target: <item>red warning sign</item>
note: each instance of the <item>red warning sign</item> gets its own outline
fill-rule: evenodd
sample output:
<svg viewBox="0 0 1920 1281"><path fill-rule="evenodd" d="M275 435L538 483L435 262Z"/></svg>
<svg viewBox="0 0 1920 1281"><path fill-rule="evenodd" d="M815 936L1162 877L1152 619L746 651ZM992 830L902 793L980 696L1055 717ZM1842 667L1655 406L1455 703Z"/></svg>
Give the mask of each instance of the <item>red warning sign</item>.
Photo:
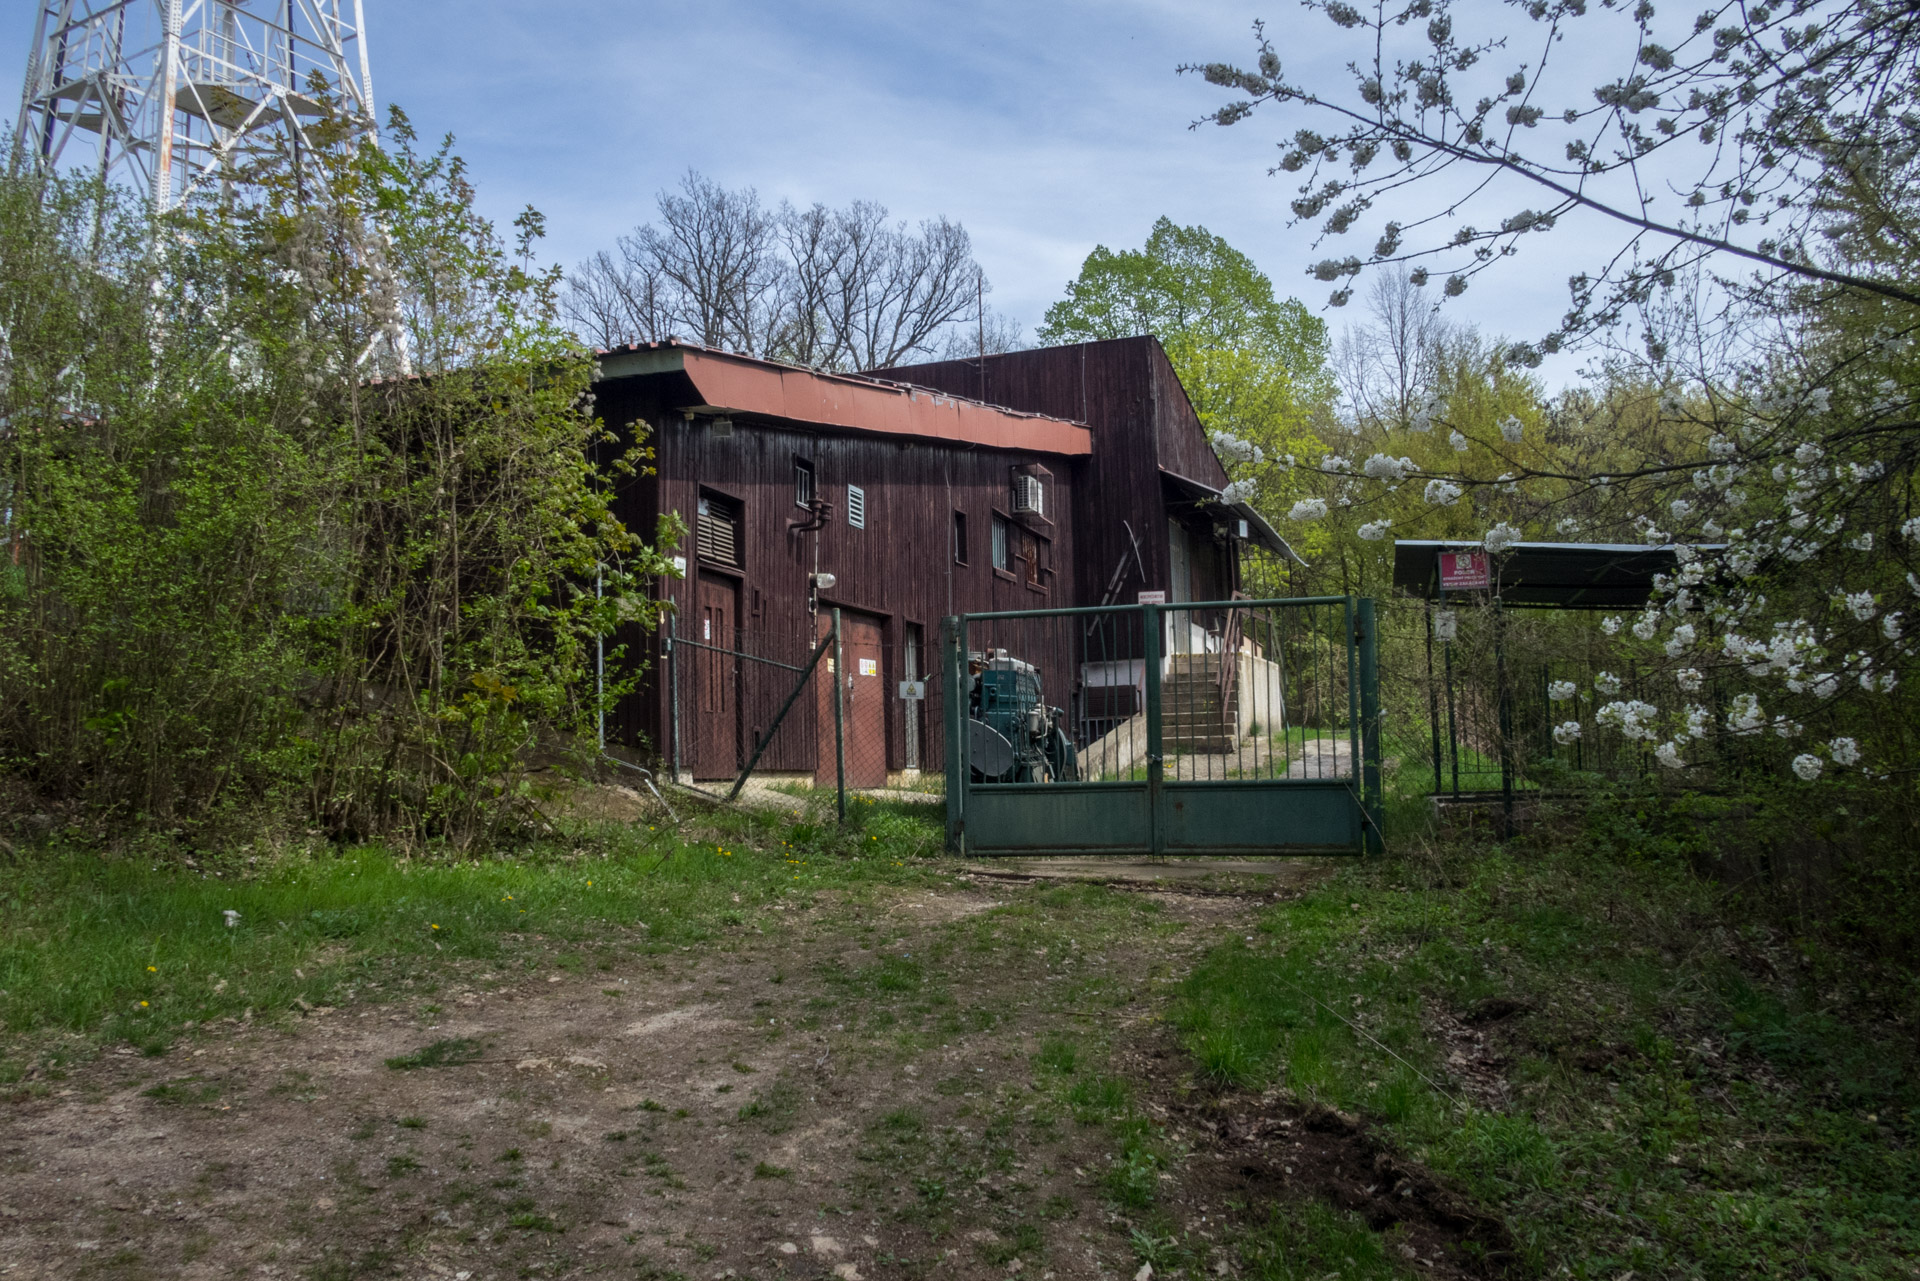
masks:
<svg viewBox="0 0 1920 1281"><path fill-rule="evenodd" d="M1445 590L1485 589L1491 586L1490 557L1483 551L1453 553L1443 552L1439 558L1440 587Z"/></svg>

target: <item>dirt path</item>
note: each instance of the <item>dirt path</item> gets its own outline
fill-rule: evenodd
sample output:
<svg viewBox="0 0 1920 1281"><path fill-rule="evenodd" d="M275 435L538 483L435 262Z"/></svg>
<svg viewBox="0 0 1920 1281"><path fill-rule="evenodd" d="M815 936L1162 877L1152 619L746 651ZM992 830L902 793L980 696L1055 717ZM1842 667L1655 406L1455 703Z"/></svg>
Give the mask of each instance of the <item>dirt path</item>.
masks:
<svg viewBox="0 0 1920 1281"><path fill-rule="evenodd" d="M1115 1142L1074 1091L1163 1007L1165 989L1224 931L1245 925L1257 904L1238 897L958 882L946 891L775 905L698 948L651 952L643 937L607 940L595 971L465 972L423 1006L317 1011L288 1027L228 1026L157 1061L113 1053L74 1073L57 1094L0 1110L0 1277L443 1277L458 1281L602 1274L662 1278L963 1276L1130 1277L1137 1264L1103 1197L1101 1179ZM388 1064L434 1045L442 1064L401 1070Z"/></svg>

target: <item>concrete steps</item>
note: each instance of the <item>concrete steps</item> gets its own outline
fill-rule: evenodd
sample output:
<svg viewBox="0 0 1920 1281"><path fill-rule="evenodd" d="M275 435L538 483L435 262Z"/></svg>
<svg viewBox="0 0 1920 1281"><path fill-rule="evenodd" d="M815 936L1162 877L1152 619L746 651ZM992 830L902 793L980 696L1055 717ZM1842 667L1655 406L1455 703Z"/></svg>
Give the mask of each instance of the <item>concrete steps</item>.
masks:
<svg viewBox="0 0 1920 1281"><path fill-rule="evenodd" d="M1162 741L1167 749L1192 754L1219 754L1234 751L1238 743L1237 691L1222 704L1218 685L1222 659L1218 655L1179 654L1171 657L1168 674L1162 686Z"/></svg>

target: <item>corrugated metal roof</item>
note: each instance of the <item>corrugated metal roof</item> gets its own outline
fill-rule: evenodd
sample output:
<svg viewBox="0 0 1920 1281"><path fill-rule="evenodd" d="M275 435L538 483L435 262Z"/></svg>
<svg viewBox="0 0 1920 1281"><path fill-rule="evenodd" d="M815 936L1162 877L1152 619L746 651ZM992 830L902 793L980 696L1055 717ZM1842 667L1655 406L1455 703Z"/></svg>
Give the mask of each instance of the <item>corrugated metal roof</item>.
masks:
<svg viewBox="0 0 1920 1281"><path fill-rule="evenodd" d="M1306 563L1260 513L1246 502L1226 503L1219 490L1163 468L1159 469L1163 481L1185 496L1223 519L1229 516L1248 521L1249 540L1273 553L1302 565Z"/></svg>
<svg viewBox="0 0 1920 1281"><path fill-rule="evenodd" d="M1017 411L946 393L861 375L827 373L669 339L663 342L635 344L598 353L599 377L604 380L684 372L702 401L689 410L757 415L828 428L939 440L1023 452L1085 457L1092 452L1091 433L1083 423Z"/></svg>
<svg viewBox="0 0 1920 1281"><path fill-rule="evenodd" d="M1652 594L1654 575L1675 573L1680 563L1676 545L1553 543L1518 542L1493 559L1499 598L1508 605L1582 609L1636 609L1644 606ZM1430 600L1437 595L1437 559L1441 552L1469 552L1483 549L1479 541L1405 540L1395 542L1394 585ZM1721 551L1722 544L1693 544L1696 552Z"/></svg>

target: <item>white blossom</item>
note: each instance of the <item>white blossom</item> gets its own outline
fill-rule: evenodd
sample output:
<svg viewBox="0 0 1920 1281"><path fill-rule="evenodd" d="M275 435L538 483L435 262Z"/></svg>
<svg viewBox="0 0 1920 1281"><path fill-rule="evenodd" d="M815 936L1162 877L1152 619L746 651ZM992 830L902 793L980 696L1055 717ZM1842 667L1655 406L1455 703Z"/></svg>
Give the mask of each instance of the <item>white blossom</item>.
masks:
<svg viewBox="0 0 1920 1281"><path fill-rule="evenodd" d="M237 910L231 909L226 909L221 912L227 928L235 928L239 922L241 914Z"/></svg>
<svg viewBox="0 0 1920 1281"><path fill-rule="evenodd" d="M1840 678L1832 673L1821 673L1815 677L1808 687L1816 698L1824 700L1834 697L1839 691L1841 685Z"/></svg>
<svg viewBox="0 0 1920 1281"><path fill-rule="evenodd" d="M1519 444L1523 438L1524 427L1522 422L1517 416L1510 414L1500 423L1500 428L1503 438L1509 443Z"/></svg>
<svg viewBox="0 0 1920 1281"><path fill-rule="evenodd" d="M1574 698L1577 692L1577 687L1574 682L1565 680L1555 680L1548 685L1547 692L1549 699L1553 701L1566 701Z"/></svg>
<svg viewBox="0 0 1920 1281"><path fill-rule="evenodd" d="M1596 715L1596 723L1617 729L1630 740L1652 740L1656 735L1650 724L1659 712L1657 708L1641 700L1612 701L1599 709Z"/></svg>
<svg viewBox="0 0 1920 1281"><path fill-rule="evenodd" d="M1507 522L1498 522L1485 536L1483 543L1485 550L1491 554L1502 554L1509 547L1521 539L1521 531Z"/></svg>
<svg viewBox="0 0 1920 1281"><path fill-rule="evenodd" d="M1562 745L1568 745L1580 739L1582 735L1582 726L1578 720L1570 720L1558 724L1553 728L1552 733L1555 742Z"/></svg>
<svg viewBox="0 0 1920 1281"><path fill-rule="evenodd" d="M1455 610L1437 610L1431 619L1435 638L1443 642L1451 642L1456 638L1458 629L1458 616Z"/></svg>
<svg viewBox="0 0 1920 1281"><path fill-rule="evenodd" d="M1783 739L1798 737L1803 731L1803 725L1784 716L1776 716L1771 725L1776 736Z"/></svg>
<svg viewBox="0 0 1920 1281"><path fill-rule="evenodd" d="M1427 503L1437 505L1454 505L1464 492L1460 486L1448 481L1436 478L1429 481L1425 488L1424 496Z"/></svg>
<svg viewBox="0 0 1920 1281"><path fill-rule="evenodd" d="M1819 757L1809 754L1802 754L1795 757L1791 764L1792 771L1802 779L1810 782L1819 779L1823 769L1823 763Z"/></svg>
<svg viewBox="0 0 1920 1281"><path fill-rule="evenodd" d="M1849 545L1853 550L1861 552L1872 552L1874 545L1874 535L1870 532L1863 532L1849 541Z"/></svg>
<svg viewBox="0 0 1920 1281"><path fill-rule="evenodd" d="M1659 621L1659 615L1650 610L1641 615L1632 626L1632 631L1635 637L1643 641L1651 641L1657 633Z"/></svg>
<svg viewBox="0 0 1920 1281"><path fill-rule="evenodd" d="M1602 632L1608 636L1617 636L1622 626L1622 619L1618 616L1610 616L1604 618L1600 625Z"/></svg>
<svg viewBox="0 0 1920 1281"><path fill-rule="evenodd" d="M1709 454L1713 457L1719 459L1731 458L1738 453L1738 445L1734 441L1722 435L1715 435L1709 441L1707 447Z"/></svg>
<svg viewBox="0 0 1920 1281"><path fill-rule="evenodd" d="M1845 607L1860 621L1869 621L1877 615L1878 607L1870 590L1845 595L1844 600Z"/></svg>
<svg viewBox="0 0 1920 1281"><path fill-rule="evenodd" d="M1660 744L1655 750L1655 758L1661 766L1670 769L1678 769L1685 767L1685 761L1680 757L1677 745L1672 740Z"/></svg>
<svg viewBox="0 0 1920 1281"><path fill-rule="evenodd" d="M1622 687L1620 678L1610 672L1602 670L1594 679L1594 687L1600 693L1610 697L1619 693Z"/></svg>
<svg viewBox="0 0 1920 1281"><path fill-rule="evenodd" d="M1352 461L1338 455L1328 454L1323 457L1321 463L1321 468L1326 471L1344 473L1352 471Z"/></svg>
<svg viewBox="0 0 1920 1281"><path fill-rule="evenodd" d="M1794 453L1795 461L1806 467L1810 467L1818 462L1823 455L1823 451L1820 446L1812 442L1806 442L1797 447Z"/></svg>
<svg viewBox="0 0 1920 1281"><path fill-rule="evenodd" d="M1724 535L1724 528L1714 521L1708 520L1702 525L1702 533L1708 538L1718 540Z"/></svg>
<svg viewBox="0 0 1920 1281"><path fill-rule="evenodd" d="M1704 737L1711 722L1711 711L1705 707L1694 705L1685 710L1685 733L1688 738L1697 739Z"/></svg>
<svg viewBox="0 0 1920 1281"><path fill-rule="evenodd" d="M1668 506L1675 523L1683 523L1693 510L1692 505L1688 500L1675 498Z"/></svg>
<svg viewBox="0 0 1920 1281"><path fill-rule="evenodd" d="M1829 753L1836 764L1845 767L1851 767L1859 761L1861 752L1855 740L1850 737L1839 737L1830 741L1828 745Z"/></svg>
<svg viewBox="0 0 1920 1281"><path fill-rule="evenodd" d="M1696 639L1696 630L1692 624L1686 623L1676 627L1665 644L1665 651L1669 657L1678 657L1692 647Z"/></svg>
<svg viewBox="0 0 1920 1281"><path fill-rule="evenodd" d="M1411 459L1406 457L1394 458L1384 453L1376 453L1368 458L1363 465L1364 474L1371 478L1395 482L1403 481L1409 472L1415 469L1415 465Z"/></svg>
<svg viewBox="0 0 1920 1281"><path fill-rule="evenodd" d="M1322 519L1327 515L1328 505L1324 499L1316 498L1298 500L1289 511L1289 519L1298 522L1307 522Z"/></svg>
<svg viewBox="0 0 1920 1281"><path fill-rule="evenodd" d="M1253 443L1223 431L1214 432L1211 438L1216 454L1224 460L1240 462L1252 462L1259 451Z"/></svg>
<svg viewBox="0 0 1920 1281"><path fill-rule="evenodd" d="M1900 531L1903 538L1909 541L1920 540L1920 517L1913 517L1903 522L1900 527Z"/></svg>
<svg viewBox="0 0 1920 1281"><path fill-rule="evenodd" d="M1257 493L1257 482L1249 478L1230 482L1220 493L1221 502L1231 505L1247 502Z"/></svg>
<svg viewBox="0 0 1920 1281"><path fill-rule="evenodd" d="M1744 736L1756 733L1766 724L1766 718L1760 706L1757 696L1744 692L1733 699L1726 721L1727 728L1732 734Z"/></svg>
<svg viewBox="0 0 1920 1281"><path fill-rule="evenodd" d="M1699 692L1703 686L1703 674L1696 668L1689 667L1676 670L1673 674L1677 684L1682 691L1690 694Z"/></svg>
<svg viewBox="0 0 1920 1281"><path fill-rule="evenodd" d="M1389 517L1361 525L1356 532L1358 537L1365 541L1383 541L1392 525L1392 521Z"/></svg>
<svg viewBox="0 0 1920 1281"><path fill-rule="evenodd" d="M1881 630L1886 639L1890 641L1897 641L1902 637L1903 629L1900 620L1902 616L1901 611L1895 611L1884 616L1881 621Z"/></svg>
<svg viewBox="0 0 1920 1281"><path fill-rule="evenodd" d="M1449 435L1449 442L1454 452L1466 452L1470 446L1468 439L1458 430L1452 430Z"/></svg>

